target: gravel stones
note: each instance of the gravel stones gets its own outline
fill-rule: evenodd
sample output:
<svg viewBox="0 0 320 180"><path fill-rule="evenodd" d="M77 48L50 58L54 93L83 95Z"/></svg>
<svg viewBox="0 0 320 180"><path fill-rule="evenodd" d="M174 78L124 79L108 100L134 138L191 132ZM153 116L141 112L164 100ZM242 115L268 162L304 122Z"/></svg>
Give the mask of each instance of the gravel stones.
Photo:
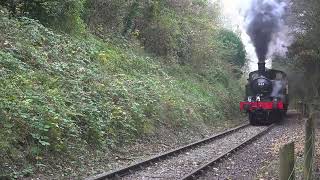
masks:
<svg viewBox="0 0 320 180"><path fill-rule="evenodd" d="M205 180L226 180L224 179L233 180L274 180L279 179L279 148L286 143L293 141L295 142L295 149L297 161L297 167L296 169L297 179L301 179L301 167L303 159L304 126L304 120L297 120L297 114L291 111L285 121L277 125L265 135L260 138L249 145L233 154L226 160L210 169L201 177L198 179Z"/></svg>
<svg viewBox="0 0 320 180"><path fill-rule="evenodd" d="M215 140L210 143L188 151L183 153L179 155L157 163L140 171L138 171L121 179L133 179L137 180L152 179L178 179L189 173L193 170L206 163L210 161L210 159L217 157L220 155L233 148L255 135L264 130L267 127L259 127L249 126L225 137L220 138Z"/></svg>

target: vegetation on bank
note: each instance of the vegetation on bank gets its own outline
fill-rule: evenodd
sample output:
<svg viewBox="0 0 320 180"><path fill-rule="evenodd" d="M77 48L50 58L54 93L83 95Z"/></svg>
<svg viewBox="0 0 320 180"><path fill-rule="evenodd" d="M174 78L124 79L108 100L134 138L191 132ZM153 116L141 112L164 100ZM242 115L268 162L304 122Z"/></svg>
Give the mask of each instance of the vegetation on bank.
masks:
<svg viewBox="0 0 320 180"><path fill-rule="evenodd" d="M240 68L245 64L245 52L239 37L232 32L220 27L218 23L218 7L203 0L193 0L181 2L171 1L108 1L104 2L96 0L46 1L22 1L9 4L13 1L1 1L0 12L0 85L0 112L1 116L0 127L0 175L19 176L29 175L38 169L36 165L48 163L45 159L49 156L61 155L70 159L74 151L90 151L111 149L132 141L140 137L152 134L159 124L165 124L168 128L178 131L184 128L189 128L201 123L211 126L217 122L225 120L237 113L238 103L243 94L238 81L241 75Z"/></svg>

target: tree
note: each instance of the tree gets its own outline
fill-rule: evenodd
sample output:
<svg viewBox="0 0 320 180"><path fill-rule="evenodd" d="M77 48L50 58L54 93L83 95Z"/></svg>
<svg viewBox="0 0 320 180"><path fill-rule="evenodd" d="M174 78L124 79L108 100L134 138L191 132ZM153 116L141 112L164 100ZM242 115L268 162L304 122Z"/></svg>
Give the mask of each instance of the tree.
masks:
<svg viewBox="0 0 320 180"><path fill-rule="evenodd" d="M83 5L85 0L4 0L0 2L1 6L7 7L10 12L13 16L26 16L35 19L39 20L43 24L49 26L57 30L62 31L69 33L80 33L84 31L84 24L81 18L83 10Z"/></svg>
<svg viewBox="0 0 320 180"><path fill-rule="evenodd" d="M298 29L295 33L296 39L294 43L289 47L288 55L285 61L285 65L287 70L290 75L293 82L290 89L296 90L294 96L296 96L307 100L314 99L314 97L319 97L320 93L320 2L316 0L295 0L293 7L293 16L298 23L294 24L295 28L292 29Z"/></svg>
<svg viewBox="0 0 320 180"><path fill-rule="evenodd" d="M238 35L231 31L226 29L222 29L219 33L218 35L218 39L219 39L221 43L221 47L226 51L233 51L233 53L229 53L231 56L231 58L229 58L229 63L236 65L241 68L245 65L246 59L246 52L243 44L242 41Z"/></svg>

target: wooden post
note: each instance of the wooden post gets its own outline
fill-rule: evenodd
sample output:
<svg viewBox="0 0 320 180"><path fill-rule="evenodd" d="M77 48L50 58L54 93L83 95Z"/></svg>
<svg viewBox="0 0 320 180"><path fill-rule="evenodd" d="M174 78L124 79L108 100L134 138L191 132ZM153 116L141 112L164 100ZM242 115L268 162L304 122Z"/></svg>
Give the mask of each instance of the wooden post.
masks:
<svg viewBox="0 0 320 180"><path fill-rule="evenodd" d="M304 165L304 180L312 180L313 178L313 160L314 156L315 140L315 130L314 115L311 115L307 120L305 126L305 138L304 157L305 160Z"/></svg>
<svg viewBox="0 0 320 180"><path fill-rule="evenodd" d="M302 103L302 118L305 117L306 113L306 107L304 103Z"/></svg>
<svg viewBox="0 0 320 180"><path fill-rule="evenodd" d="M303 119L303 105L302 101L300 101L298 102L298 106L299 118L298 116L299 120L301 120Z"/></svg>
<svg viewBox="0 0 320 180"><path fill-rule="evenodd" d="M308 118L309 117L311 113L310 104L306 104L306 109L305 116Z"/></svg>
<svg viewBox="0 0 320 180"><path fill-rule="evenodd" d="M295 178L295 169L294 164L295 166L294 148L294 142L291 142L291 143L284 145L280 150L280 180L294 180Z"/></svg>

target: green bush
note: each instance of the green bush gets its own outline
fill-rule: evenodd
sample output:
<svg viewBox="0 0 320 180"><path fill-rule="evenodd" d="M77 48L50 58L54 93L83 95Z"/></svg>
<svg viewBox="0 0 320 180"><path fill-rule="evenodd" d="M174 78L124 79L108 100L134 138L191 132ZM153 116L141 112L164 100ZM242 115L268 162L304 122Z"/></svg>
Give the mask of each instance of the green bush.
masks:
<svg viewBox="0 0 320 180"><path fill-rule="evenodd" d="M235 51L231 51L229 56L220 52L221 41L216 36L220 30L208 14L193 17L191 13L177 11L163 1L149 1L146 5L139 1L121 4L117 1L104 1L113 4L111 9L118 13L113 31L97 29L103 40L86 33L86 36L76 36L58 33L44 26L49 23L51 16L44 16L41 22L25 17L13 18L8 15L6 10L0 10L0 86L0 114L2 118L0 122L0 161L0 170L7 174L16 171L28 174L33 171L34 164L48 163L45 158L58 154L62 157L68 157L74 152L83 152L113 148L131 142L140 137L156 133L159 126L164 124L168 128L175 131L196 127L200 124L214 125L218 122L222 122L237 113L238 103L242 92L233 72L234 67L227 62L232 62ZM77 17L75 21L71 20L66 22L82 24L77 14L81 11L82 1L66 1L56 7L70 3L70 17ZM16 164L21 161L24 165L9 170L5 164ZM104 29L112 26L113 22L99 21ZM16 8L17 15L22 15L28 11ZM51 1L47 5L55 10L52 3L59 1ZM56 22L60 17L58 13L52 22ZM146 53L144 49L149 50L150 54ZM74 12L71 7L77 7ZM131 8L135 12L130 14ZM62 17L66 17L67 10ZM121 37L121 32L126 37ZM44 8L44 4L38 7ZM92 15L90 11L85 11Z"/></svg>
<svg viewBox="0 0 320 180"><path fill-rule="evenodd" d="M75 34L83 33L85 26L81 17L83 13L83 7L85 0L21 0L17 1L9 0L3 0L0 4L1 5L8 8L13 16L27 16L31 18L39 20L43 24L51 27L59 31L63 31L68 33Z"/></svg>
<svg viewBox="0 0 320 180"><path fill-rule="evenodd" d="M127 13L128 8L130 5L129 1L123 0L114 1L112 0L87 0L85 4L85 8L84 19L90 30L100 35L112 32L113 33L118 33L122 31L124 27L123 21Z"/></svg>
<svg viewBox="0 0 320 180"><path fill-rule="evenodd" d="M183 97L185 93L181 92L178 81L180 74L173 72L186 71L177 66L167 72L159 64L147 57L138 56L132 52L114 46L110 46L90 38L83 41L67 36L57 35L35 21L24 17L18 21L7 17L2 17L0 21L0 28L3 33L0 40L6 42L0 53L0 62L3 69L1 79L1 108L5 118L2 122L15 122L13 126L5 124L1 124L7 128L4 132L15 129L22 134L12 136L10 143L40 144L45 147L49 146L51 150L58 151L68 148L68 141L85 139L88 143L99 144L106 144L129 139L143 132L144 127L154 118L166 102L165 101L177 96ZM225 71L217 72L217 76L206 75L201 77L204 84L199 84L199 90L209 85L205 83L221 82L223 88L229 88L230 79L220 76ZM179 115L183 115L184 103L181 102L173 105ZM190 86L195 85L198 80L190 81ZM183 81L188 81L188 73ZM197 76L196 72L190 72Z"/></svg>
<svg viewBox="0 0 320 180"><path fill-rule="evenodd" d="M237 66L240 68L241 68L245 65L246 61L246 54L244 46L240 37L230 30L223 29L218 33L217 37L221 44L221 46L220 46L225 56L224 57L228 62Z"/></svg>

